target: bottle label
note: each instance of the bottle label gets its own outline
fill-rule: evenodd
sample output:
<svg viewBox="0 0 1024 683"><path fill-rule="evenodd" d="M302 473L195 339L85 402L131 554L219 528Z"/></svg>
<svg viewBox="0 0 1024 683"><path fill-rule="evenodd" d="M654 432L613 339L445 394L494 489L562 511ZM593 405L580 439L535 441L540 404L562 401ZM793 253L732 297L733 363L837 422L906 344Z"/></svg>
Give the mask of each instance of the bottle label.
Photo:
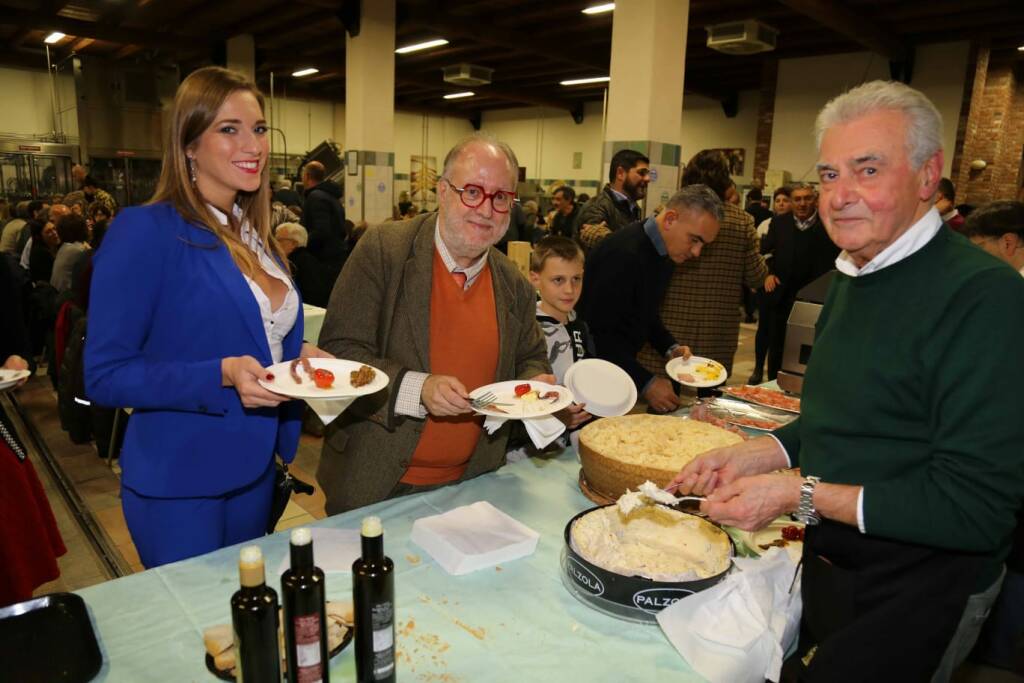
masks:
<svg viewBox="0 0 1024 683"><path fill-rule="evenodd" d="M320 642L320 622L319 613L294 617L293 624L297 654L296 653L297 667L296 683L319 683L323 679Z"/></svg>
<svg viewBox="0 0 1024 683"><path fill-rule="evenodd" d="M372 611L373 643L374 656L373 661L373 675L375 679L380 680L384 679L391 675L395 668L394 655L394 637L393 606L391 602L383 602L373 606Z"/></svg>

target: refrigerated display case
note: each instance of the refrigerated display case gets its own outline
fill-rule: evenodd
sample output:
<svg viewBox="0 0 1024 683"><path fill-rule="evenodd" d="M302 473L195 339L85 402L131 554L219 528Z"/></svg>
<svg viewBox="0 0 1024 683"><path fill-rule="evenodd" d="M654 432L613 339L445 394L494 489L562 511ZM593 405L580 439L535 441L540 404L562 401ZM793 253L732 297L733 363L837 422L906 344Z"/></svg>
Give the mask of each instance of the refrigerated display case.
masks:
<svg viewBox="0 0 1024 683"><path fill-rule="evenodd" d="M76 146L41 142L0 141L0 195L11 201L19 201L25 199L49 199L55 195L63 195L72 190L71 168L78 158L78 152Z"/></svg>

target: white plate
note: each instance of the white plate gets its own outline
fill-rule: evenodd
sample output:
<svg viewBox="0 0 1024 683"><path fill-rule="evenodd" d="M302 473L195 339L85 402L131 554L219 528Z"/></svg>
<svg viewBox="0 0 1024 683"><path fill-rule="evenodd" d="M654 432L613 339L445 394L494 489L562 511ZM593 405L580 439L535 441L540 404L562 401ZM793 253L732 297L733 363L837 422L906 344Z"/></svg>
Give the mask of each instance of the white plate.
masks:
<svg viewBox="0 0 1024 683"><path fill-rule="evenodd" d="M510 404L500 406L502 413L496 410L478 409L474 412L484 415L507 419L522 419L546 416L554 413L567 407L572 404L574 399L571 391L565 387L534 381L509 380L482 386L468 393L471 399L490 392L497 396L495 403ZM515 387L522 384L528 384L540 394L550 391L558 391L559 399L553 402L549 400L525 401L515 397Z"/></svg>
<svg viewBox="0 0 1024 683"><path fill-rule="evenodd" d="M267 370L275 376L273 380L259 379L260 385L273 392L294 398L307 399L307 398L320 399L345 398L375 393L388 386L389 378L381 370L374 368L376 375L371 383L357 388L351 386L349 374L365 364L356 361L322 358L310 358L310 363L314 369L323 369L331 371L335 377L334 385L328 389L320 389L316 387L311 377L307 377L300 364L297 371L302 379L302 384L296 384L290 373L291 360L270 366Z"/></svg>
<svg viewBox="0 0 1024 683"><path fill-rule="evenodd" d="M705 357L693 356L686 360L679 357L672 358L666 365L666 372L672 380L688 386L699 388L714 387L722 384L727 380L728 376L724 366L716 361ZM702 379L692 371L696 368L710 363L718 370L718 374L712 379ZM679 373L686 373L694 376L695 381L691 382L679 380Z"/></svg>
<svg viewBox="0 0 1024 683"><path fill-rule="evenodd" d="M638 397L635 384L626 372L612 363L601 359L591 358L575 362L566 372L565 383L578 402L585 404L585 410L591 414L600 417L609 417L625 415L634 407Z"/></svg>
<svg viewBox="0 0 1024 683"><path fill-rule="evenodd" d="M752 532L742 532L744 542L750 550L759 555L763 555L768 549L762 549L759 545L767 545L782 537L782 528L789 526L804 528L803 524L793 521L786 517L781 517L762 529ZM803 551L803 542L797 541L788 541L785 549L795 563L799 561Z"/></svg>
<svg viewBox="0 0 1024 683"><path fill-rule="evenodd" d="M31 372L28 370L20 370L0 369L0 391L6 390L15 386L22 380L30 376Z"/></svg>

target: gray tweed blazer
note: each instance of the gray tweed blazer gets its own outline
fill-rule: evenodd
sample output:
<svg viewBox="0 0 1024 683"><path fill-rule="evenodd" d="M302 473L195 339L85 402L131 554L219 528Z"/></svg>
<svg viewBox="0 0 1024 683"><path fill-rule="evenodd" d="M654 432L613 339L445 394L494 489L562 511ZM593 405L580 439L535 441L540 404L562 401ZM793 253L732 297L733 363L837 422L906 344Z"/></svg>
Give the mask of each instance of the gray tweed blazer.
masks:
<svg viewBox="0 0 1024 683"><path fill-rule="evenodd" d="M436 212L370 228L358 242L333 287L318 346L341 358L364 362L384 370L391 380L386 390L359 399L327 428L317 478L326 495L326 512L335 514L386 499L406 470L426 422L394 414L398 390L406 371L430 372L429 329ZM535 292L511 261L493 247L487 252L493 285L499 336L499 356L495 381L526 378L551 371L546 358L546 343L535 318ZM504 463L509 423L490 436L483 432L462 479L471 478L498 468Z"/></svg>

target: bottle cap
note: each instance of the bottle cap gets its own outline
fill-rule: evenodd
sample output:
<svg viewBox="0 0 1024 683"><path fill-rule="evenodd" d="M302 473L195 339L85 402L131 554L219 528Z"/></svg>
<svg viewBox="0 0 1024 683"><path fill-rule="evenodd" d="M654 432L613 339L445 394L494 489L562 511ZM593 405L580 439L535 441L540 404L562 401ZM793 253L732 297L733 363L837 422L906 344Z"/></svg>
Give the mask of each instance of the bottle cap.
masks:
<svg viewBox="0 0 1024 683"><path fill-rule="evenodd" d="M254 545L249 546L244 546L240 551L240 563L244 565L251 565L262 564L263 562L261 547Z"/></svg>
<svg viewBox="0 0 1024 683"><path fill-rule="evenodd" d="M376 516L369 516L364 518L362 522L361 535L365 537L376 537L382 535L382 524L380 518Z"/></svg>
<svg viewBox="0 0 1024 683"><path fill-rule="evenodd" d="M307 527L300 527L292 530L290 534L290 544L298 546L306 545L310 544L312 539L311 534L311 530Z"/></svg>

